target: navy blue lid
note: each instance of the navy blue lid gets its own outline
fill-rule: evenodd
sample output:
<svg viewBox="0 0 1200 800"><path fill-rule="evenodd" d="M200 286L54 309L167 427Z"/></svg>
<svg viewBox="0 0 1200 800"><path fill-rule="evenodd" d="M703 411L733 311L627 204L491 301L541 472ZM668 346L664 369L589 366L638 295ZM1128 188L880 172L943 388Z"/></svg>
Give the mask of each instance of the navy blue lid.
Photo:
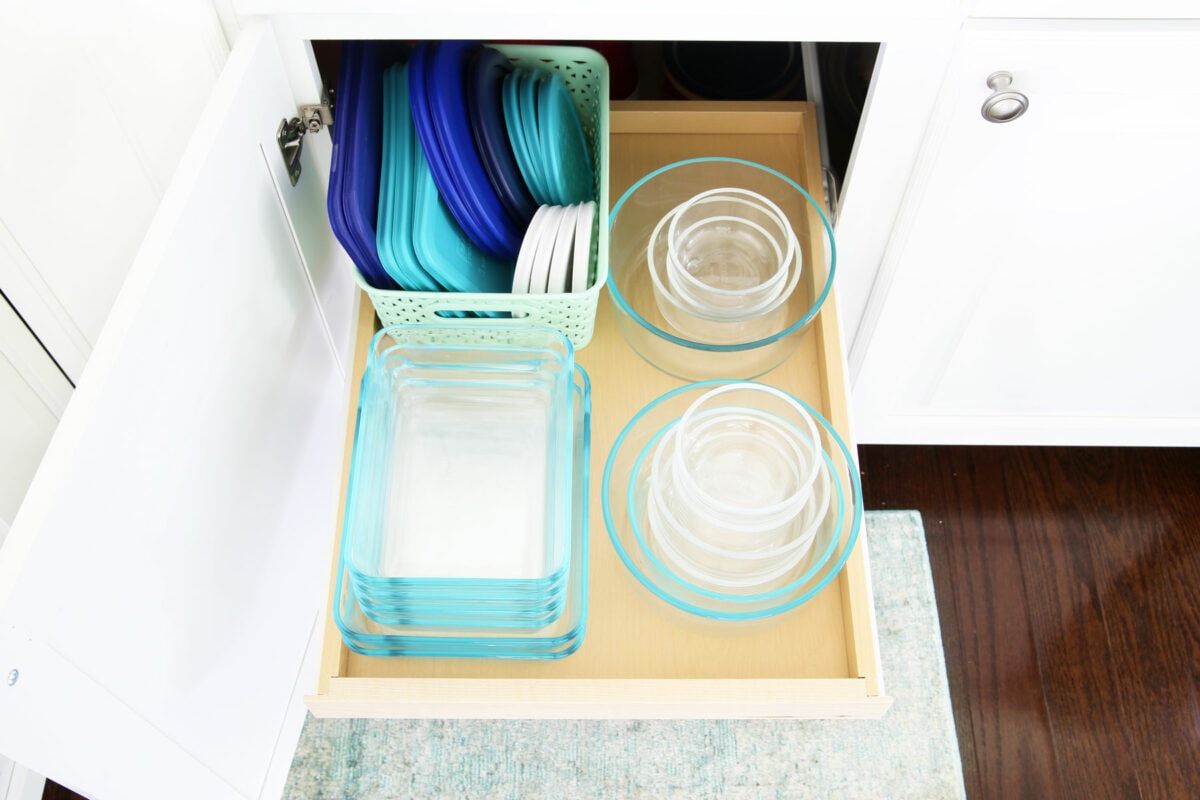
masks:
<svg viewBox="0 0 1200 800"><path fill-rule="evenodd" d="M362 50L354 43L348 42L341 49L339 65L337 93L348 98L346 118L332 129L333 146L329 188L327 196L327 211L333 233L369 283L374 283L372 277L361 265L363 261L360 247L346 221L343 199L346 192L347 154L350 148L351 132L354 114L349 111L355 103L358 66Z"/></svg>
<svg viewBox="0 0 1200 800"><path fill-rule="evenodd" d="M469 120L474 140L489 179L510 217L523 231L527 228L538 206L525 182L508 136L502 94L503 82L514 69L508 58L493 48L484 47L472 54L468 63L465 90Z"/></svg>
<svg viewBox="0 0 1200 800"><path fill-rule="evenodd" d="M419 139L440 194L463 231L484 253L495 258L513 260L519 248L523 232L508 215L486 175L472 136L467 116L464 92L466 59L481 45L471 42L421 42L415 50L410 65L410 100Z"/></svg>
<svg viewBox="0 0 1200 800"><path fill-rule="evenodd" d="M411 113L423 157L434 175L435 183L440 194L458 223L465 230L482 231L482 221L478 218L475 210L464 201L454 176L447 168L445 160L442 156L435 118L430 103L427 75L431 68L433 54L438 46L439 42L420 42L415 47L409 63L409 92Z"/></svg>
<svg viewBox="0 0 1200 800"><path fill-rule="evenodd" d="M338 91L339 124L349 123L340 142L342 166L340 174L344 233L352 245L347 248L353 258L357 255L356 263L366 280L378 289L394 289L398 287L382 265L377 252L375 224L377 220L382 143L383 70L401 55L404 46L387 42L347 42L342 46L351 50L349 98Z"/></svg>
<svg viewBox="0 0 1200 800"><path fill-rule="evenodd" d="M443 157L464 201L477 212L476 217L483 222L479 236L499 244L492 256L513 260L519 250L524 229L510 219L490 181L484 168L471 131L464 90L466 85L466 66L469 58L481 45L476 42L445 41L434 52L430 70L426 74L427 89Z"/></svg>

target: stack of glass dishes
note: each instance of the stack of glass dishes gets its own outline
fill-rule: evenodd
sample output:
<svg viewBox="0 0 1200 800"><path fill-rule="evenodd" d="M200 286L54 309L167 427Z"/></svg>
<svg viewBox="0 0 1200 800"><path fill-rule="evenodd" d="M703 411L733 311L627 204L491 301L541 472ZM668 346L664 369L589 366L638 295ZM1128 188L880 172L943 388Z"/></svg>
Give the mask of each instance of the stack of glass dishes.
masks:
<svg viewBox="0 0 1200 800"><path fill-rule="evenodd" d="M852 454L835 429L808 404L776 388L754 382L712 381L684 385L655 399L636 415L618 436L605 467L601 497L610 540L629 572L651 593L675 607L702 618L729 621L762 620L791 610L813 598L838 575L857 539L863 514L859 478Z"/></svg>
<svg viewBox="0 0 1200 800"><path fill-rule="evenodd" d="M587 605L587 496L590 435L590 389L585 372L575 364L569 339L553 329L504 327L394 326L376 333L362 383L334 605L335 620L349 649L365 654L550 659L568 655L583 643Z"/></svg>
<svg viewBox="0 0 1200 800"><path fill-rule="evenodd" d="M610 217L610 291L619 332L643 359L670 375L687 380L756 377L776 367L793 353L831 291L837 263L832 226L818 203L794 179L763 165L737 158L707 157L686 160L660 167L635 182L613 206ZM820 263L819 254L829 253L829 266ZM819 257L807 264L804 252Z"/></svg>

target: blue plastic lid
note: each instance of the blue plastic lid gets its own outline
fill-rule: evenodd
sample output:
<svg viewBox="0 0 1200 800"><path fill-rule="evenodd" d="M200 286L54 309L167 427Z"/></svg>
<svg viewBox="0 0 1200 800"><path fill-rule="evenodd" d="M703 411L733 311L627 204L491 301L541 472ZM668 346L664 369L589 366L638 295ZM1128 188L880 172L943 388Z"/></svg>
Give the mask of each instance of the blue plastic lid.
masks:
<svg viewBox="0 0 1200 800"><path fill-rule="evenodd" d="M482 221L477 218L474 210L462 202L453 176L445 167L432 110L430 106L426 77L436 42L420 42L414 49L409 64L409 93L411 114L424 160L434 172L434 178L443 199L463 229L478 230L482 229Z"/></svg>
<svg viewBox="0 0 1200 800"><path fill-rule="evenodd" d="M365 262L360 245L347 222L344 207L344 197L346 193L347 157L353 139L354 115L352 109L356 102L358 67L361 57L361 49L351 42L342 48L339 70L338 96L346 96L346 117L333 130L333 147L329 190L327 196L327 210L331 227L336 237L368 282L377 285L377 277L371 274L369 264L364 267Z"/></svg>
<svg viewBox="0 0 1200 800"><path fill-rule="evenodd" d="M377 220L379 183L382 153L382 78L384 68L401 54L401 46L393 43L365 42L348 42L352 57L350 95L349 101L339 93L339 119L350 123L341 142L342 170L340 174L342 207L345 232L358 256L356 263L366 279L378 288L393 289L397 287L382 265L377 252L375 224Z"/></svg>
<svg viewBox="0 0 1200 800"><path fill-rule="evenodd" d="M423 148L440 192L461 228L482 251L495 258L513 259L518 251L523 231L508 215L488 178L475 145L468 118L464 94L466 61L480 45L472 42L447 41L439 43L425 43L419 48L426 112L429 118L427 135L421 135L422 125L414 109L414 117ZM416 72L410 74L410 91L416 92Z"/></svg>
<svg viewBox="0 0 1200 800"><path fill-rule="evenodd" d="M485 47L477 50L469 59L465 89L467 106L473 137L487 175L511 219L523 230L527 228L538 206L531 195L516 159L507 131L502 95L502 88L506 78L514 68L505 56L493 48Z"/></svg>

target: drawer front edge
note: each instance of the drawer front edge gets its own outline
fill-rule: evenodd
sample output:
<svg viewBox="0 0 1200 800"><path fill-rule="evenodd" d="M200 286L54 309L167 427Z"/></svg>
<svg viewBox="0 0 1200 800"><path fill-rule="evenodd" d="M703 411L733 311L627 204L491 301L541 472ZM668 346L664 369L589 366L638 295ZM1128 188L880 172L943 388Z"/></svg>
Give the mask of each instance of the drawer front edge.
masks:
<svg viewBox="0 0 1200 800"><path fill-rule="evenodd" d="M841 718L880 718L892 704L892 698L869 694L866 679L734 679L684 680L662 679L541 680L467 679L416 679L403 681L363 678L333 678L323 692L305 699L315 717L396 718L656 719Z"/></svg>

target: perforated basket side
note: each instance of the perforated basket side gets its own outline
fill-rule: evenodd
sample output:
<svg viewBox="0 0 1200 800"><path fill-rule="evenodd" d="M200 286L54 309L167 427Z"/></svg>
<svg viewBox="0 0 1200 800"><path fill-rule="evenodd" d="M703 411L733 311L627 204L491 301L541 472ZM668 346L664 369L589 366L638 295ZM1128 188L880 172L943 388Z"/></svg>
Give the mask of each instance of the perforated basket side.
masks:
<svg viewBox="0 0 1200 800"><path fill-rule="evenodd" d="M608 276L609 141L609 75L607 63L600 53L576 46L492 45L517 65L557 70L562 75L575 103L591 153L597 192L597 209L594 219L589 273L594 277L585 292L533 295L386 291L373 288L356 272L356 281L370 298L383 324L438 324L504 326L548 326L562 331L576 348L584 347L592 337L600 292ZM512 318L491 317L475 320L448 315L456 311L510 313Z"/></svg>

